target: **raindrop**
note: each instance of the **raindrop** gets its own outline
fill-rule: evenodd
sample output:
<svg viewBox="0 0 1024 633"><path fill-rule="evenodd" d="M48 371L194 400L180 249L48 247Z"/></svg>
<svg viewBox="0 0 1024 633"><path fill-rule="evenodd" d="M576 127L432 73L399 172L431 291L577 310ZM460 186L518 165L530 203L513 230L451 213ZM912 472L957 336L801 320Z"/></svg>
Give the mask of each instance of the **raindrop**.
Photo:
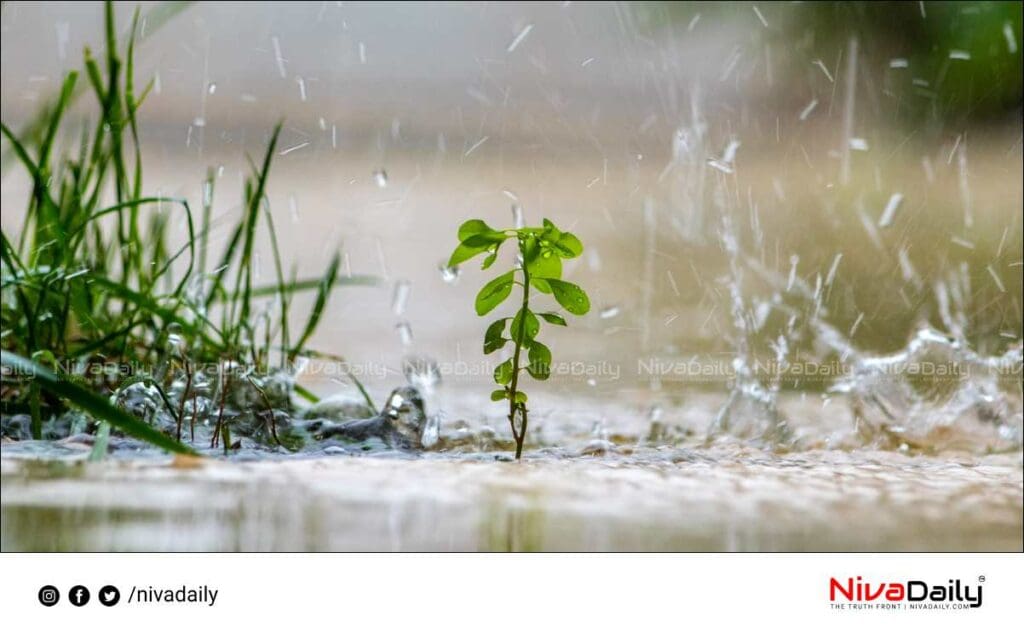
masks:
<svg viewBox="0 0 1024 633"><path fill-rule="evenodd" d="M869 146L866 139L861 138L857 137L853 137L849 139L849 146L851 150L864 152L869 151Z"/></svg>
<svg viewBox="0 0 1024 633"><path fill-rule="evenodd" d="M217 84L214 82L208 83L207 92L210 95L216 94L215 93L217 89Z"/></svg>
<svg viewBox="0 0 1024 633"><path fill-rule="evenodd" d="M409 322L403 321L398 323L395 327L402 345L406 347L410 346L414 340Z"/></svg>
<svg viewBox="0 0 1024 633"><path fill-rule="evenodd" d="M293 152L306 147L310 145L310 142L304 142L297 145L291 147L279 152L278 156L284 156L289 154Z"/></svg>
<svg viewBox="0 0 1024 633"><path fill-rule="evenodd" d="M460 274L460 270L457 265L449 267L445 262L441 262L438 267L442 280L446 283L451 285L456 283L458 281Z"/></svg>
<svg viewBox="0 0 1024 633"><path fill-rule="evenodd" d="M167 335L166 350L168 354L177 357L183 354L185 345L181 325L177 323L172 323L167 326Z"/></svg>
<svg viewBox="0 0 1024 633"><path fill-rule="evenodd" d="M617 316L621 313L621 309L618 305L614 305L603 308L599 315L601 319L611 319Z"/></svg>
<svg viewBox="0 0 1024 633"><path fill-rule="evenodd" d="M202 194L203 206L208 207L212 205L213 195L213 182L210 180L205 180L202 185Z"/></svg>
<svg viewBox="0 0 1024 633"><path fill-rule="evenodd" d="M1014 54L1017 52L1018 48L1016 37L1011 23L1008 21L1003 24L1003 32L1007 45L1007 49L1010 54Z"/></svg>
<svg viewBox="0 0 1024 633"><path fill-rule="evenodd" d="M818 99L812 99L805 107L801 112L799 116L799 120L803 121L807 119L814 110L818 103Z"/></svg>
<svg viewBox="0 0 1024 633"><path fill-rule="evenodd" d="M275 61L277 66L280 77L285 78L286 76L285 64L281 49L279 40L277 36L272 36L271 39L275 57Z"/></svg>
<svg viewBox="0 0 1024 633"><path fill-rule="evenodd" d="M528 24L523 28L509 44L506 50L507 53L512 53L530 33L533 28L533 24Z"/></svg>
<svg viewBox="0 0 1024 633"><path fill-rule="evenodd" d="M410 281L402 279L395 282L393 290L392 301L392 310L396 316L402 315L405 311L411 286Z"/></svg>
<svg viewBox="0 0 1024 633"><path fill-rule="evenodd" d="M662 421L663 411L662 407L656 404L651 406L648 413L648 417L649 421L653 423L657 423Z"/></svg>
<svg viewBox="0 0 1024 633"><path fill-rule="evenodd" d="M388 183L388 177L387 172L383 169L379 169L373 172L373 177L375 182L378 187L382 189L387 187Z"/></svg>
<svg viewBox="0 0 1024 633"><path fill-rule="evenodd" d="M525 224L522 207L518 202L514 202L511 207L514 227L518 229L524 228Z"/></svg>
<svg viewBox="0 0 1024 633"><path fill-rule="evenodd" d="M897 211L901 205L903 200L903 196L902 193L896 192L891 195L877 226L884 228L890 225L894 218Z"/></svg>

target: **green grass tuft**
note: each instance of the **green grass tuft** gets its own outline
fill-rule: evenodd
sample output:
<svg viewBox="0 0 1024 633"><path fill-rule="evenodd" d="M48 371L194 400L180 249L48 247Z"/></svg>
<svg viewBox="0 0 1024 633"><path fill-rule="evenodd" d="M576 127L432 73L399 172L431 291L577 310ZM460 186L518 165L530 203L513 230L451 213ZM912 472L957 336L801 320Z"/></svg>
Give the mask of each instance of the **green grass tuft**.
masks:
<svg viewBox="0 0 1024 633"><path fill-rule="evenodd" d="M54 104L45 107L20 136L0 124L8 151L28 174L32 184L22 231L12 239L0 232L0 279L3 307L0 341L5 369L1 401L4 413L29 412L33 438L42 438L42 420L73 406L90 413L115 428L170 451L189 451L184 445L109 404L106 397L133 376L97 376L86 371L92 363L108 362L158 369L147 373L167 387L177 373L191 376L189 367L198 363L243 365L257 376L290 366L312 336L336 286L372 282L367 278L338 278L340 256L335 254L322 279L285 279L266 191L281 124L272 131L263 159L245 182L243 211L214 270L207 269L215 177L211 169L203 186L202 214L198 227L188 200L145 195L143 157L136 115L152 84L137 93L133 74L139 12L135 12L122 57L115 26L113 4L105 5L105 51L100 59L85 50L85 82L74 72L69 73ZM99 114L94 126L85 126L79 143L68 143L61 133L67 110L77 95L93 93ZM277 277L273 286L255 286L254 251L262 220L270 234ZM295 293L315 289L316 301L299 336L293 340L289 313ZM170 213L183 214L188 235L175 235L167 221ZM255 301L274 303L276 316L258 316ZM186 341L180 355L167 350L172 332ZM184 3L167 3L158 15L164 20L181 10ZM187 387L171 407L177 411L189 395Z"/></svg>

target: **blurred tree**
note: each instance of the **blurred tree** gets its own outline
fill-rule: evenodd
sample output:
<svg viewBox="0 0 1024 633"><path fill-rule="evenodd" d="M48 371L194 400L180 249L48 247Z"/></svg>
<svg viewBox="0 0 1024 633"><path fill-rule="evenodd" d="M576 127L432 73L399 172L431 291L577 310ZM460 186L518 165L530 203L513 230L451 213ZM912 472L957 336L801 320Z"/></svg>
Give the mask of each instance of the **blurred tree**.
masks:
<svg viewBox="0 0 1024 633"><path fill-rule="evenodd" d="M699 13L704 19L757 21L753 7L770 18L771 28L759 30L765 37L817 58L835 60L852 36L859 38L863 70L885 83L885 88L901 97L900 111L910 115L929 113L942 120L997 118L1020 112L1022 101L1022 3L1018 1L994 2L846 2L824 1L795 3L708 2L647 4L652 21L687 24Z"/></svg>

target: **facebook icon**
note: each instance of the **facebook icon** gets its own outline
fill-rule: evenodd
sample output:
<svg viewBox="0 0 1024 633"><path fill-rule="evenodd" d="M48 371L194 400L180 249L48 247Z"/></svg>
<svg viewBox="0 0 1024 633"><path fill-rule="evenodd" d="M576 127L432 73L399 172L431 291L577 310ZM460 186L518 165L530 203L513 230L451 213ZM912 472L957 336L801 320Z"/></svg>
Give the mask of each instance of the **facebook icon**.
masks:
<svg viewBox="0 0 1024 633"><path fill-rule="evenodd" d="M81 607L88 603L90 599L90 593L88 589L81 585L76 585L69 590L69 600L74 606Z"/></svg>

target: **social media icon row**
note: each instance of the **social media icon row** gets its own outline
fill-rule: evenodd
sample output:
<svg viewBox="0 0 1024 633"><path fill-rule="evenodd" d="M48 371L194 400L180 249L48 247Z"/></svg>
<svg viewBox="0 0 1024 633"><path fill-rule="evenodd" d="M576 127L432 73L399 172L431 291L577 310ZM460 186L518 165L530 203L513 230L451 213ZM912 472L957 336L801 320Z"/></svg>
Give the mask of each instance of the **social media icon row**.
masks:
<svg viewBox="0 0 1024 633"><path fill-rule="evenodd" d="M69 590L68 599L71 604L78 607L84 606L90 601L91 595L89 589L82 585L75 585ZM60 600L61 593L54 585L47 585L40 588L38 595L39 602L44 606L49 607L56 605ZM116 605L120 599L120 592L114 585L106 585L100 589L98 597L100 603L109 607Z"/></svg>

